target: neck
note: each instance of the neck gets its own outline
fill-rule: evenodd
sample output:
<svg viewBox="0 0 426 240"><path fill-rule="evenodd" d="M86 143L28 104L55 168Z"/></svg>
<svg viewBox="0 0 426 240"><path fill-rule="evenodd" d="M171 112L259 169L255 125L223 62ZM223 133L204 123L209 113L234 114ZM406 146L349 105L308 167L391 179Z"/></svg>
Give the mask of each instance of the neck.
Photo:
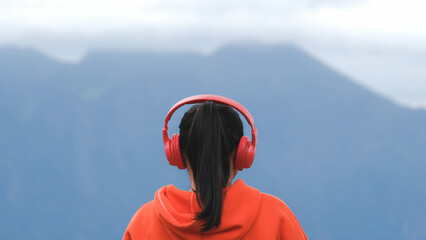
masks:
<svg viewBox="0 0 426 240"><path fill-rule="evenodd" d="M195 192L196 186L195 181L193 179L193 175L190 175L191 187L191 189L189 191ZM234 177L231 176L226 186L227 187L233 186L232 185L232 181Z"/></svg>
<svg viewBox="0 0 426 240"><path fill-rule="evenodd" d="M188 191L195 191L196 187L195 181L194 180L192 168L191 168L189 163L187 160L186 164L191 184L191 189ZM230 176L228 180L227 187L232 186L232 182L238 171L234 169L233 164L231 164L230 167Z"/></svg>

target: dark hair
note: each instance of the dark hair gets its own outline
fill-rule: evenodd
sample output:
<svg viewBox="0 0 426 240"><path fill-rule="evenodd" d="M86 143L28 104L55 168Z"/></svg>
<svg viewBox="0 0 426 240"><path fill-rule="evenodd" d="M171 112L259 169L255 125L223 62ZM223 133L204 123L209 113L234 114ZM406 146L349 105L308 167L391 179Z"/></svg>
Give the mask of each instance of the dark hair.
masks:
<svg viewBox="0 0 426 240"><path fill-rule="evenodd" d="M197 215L195 219L205 221L202 227L201 231L208 231L214 226L219 227L221 220L223 197L223 188L226 187L230 177L230 157L237 148L240 140L243 135L243 125L238 114L232 107L208 101L201 104L193 105L184 115L179 126L180 130L179 142L181 153L186 156L192 169L195 186L196 197L201 210Z"/></svg>

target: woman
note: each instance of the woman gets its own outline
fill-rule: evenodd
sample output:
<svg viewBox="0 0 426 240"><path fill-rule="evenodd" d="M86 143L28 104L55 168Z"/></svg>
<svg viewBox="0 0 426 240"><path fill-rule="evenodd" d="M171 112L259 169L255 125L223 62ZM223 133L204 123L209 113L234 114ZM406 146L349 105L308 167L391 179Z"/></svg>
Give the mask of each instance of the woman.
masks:
<svg viewBox="0 0 426 240"><path fill-rule="evenodd" d="M238 170L250 167L254 157L257 133L252 116L242 105L230 99L215 95L198 95L181 100L172 107L166 118L163 133L166 155L171 165L175 165L182 169L187 168L191 184L191 191L180 190L172 185L162 187L157 192L153 201L147 203L138 210L130 222L123 237L124 240L155 239L272 239L304 240L307 238L296 218L286 204L279 199L247 185L240 179L231 184ZM180 134L176 134L170 139L167 132L167 124L174 112L181 106L190 103L198 103L190 108L184 115L179 126ZM243 135L243 125L238 114L233 108L241 112L252 128L252 141Z"/></svg>

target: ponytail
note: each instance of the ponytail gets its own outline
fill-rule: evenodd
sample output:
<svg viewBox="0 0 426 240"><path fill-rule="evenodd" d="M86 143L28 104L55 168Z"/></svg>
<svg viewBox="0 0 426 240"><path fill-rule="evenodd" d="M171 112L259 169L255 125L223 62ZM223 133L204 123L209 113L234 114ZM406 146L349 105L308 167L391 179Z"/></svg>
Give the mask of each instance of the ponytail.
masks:
<svg viewBox="0 0 426 240"><path fill-rule="evenodd" d="M195 184L195 192L201 211L197 213L196 220L204 221L201 231L207 231L214 227L219 227L221 220L223 200L223 189L227 186L230 176L230 158L237 147L240 139L243 135L243 126L238 114L231 107L207 101L205 103L194 105L185 113L179 126L180 130L180 134L179 143L181 152L185 155L188 160L192 170Z"/></svg>

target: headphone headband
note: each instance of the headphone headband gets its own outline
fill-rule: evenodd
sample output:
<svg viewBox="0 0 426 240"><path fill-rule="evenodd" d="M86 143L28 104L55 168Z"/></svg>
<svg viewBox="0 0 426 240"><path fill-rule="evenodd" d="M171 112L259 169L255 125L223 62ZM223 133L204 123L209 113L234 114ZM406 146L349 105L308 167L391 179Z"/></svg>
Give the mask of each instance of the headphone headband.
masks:
<svg viewBox="0 0 426 240"><path fill-rule="evenodd" d="M251 127L252 131L251 130L252 137L251 142L255 147L257 138L257 130L254 124L254 119L251 114L244 106L237 102L231 99L222 96L216 95L202 94L188 97L181 100L174 105L169 111L166 117L165 121L165 125L163 129L163 140L166 141L170 139L168 133L168 122L175 111L180 107L186 104L201 103L208 101L214 101L212 102L228 105L234 108L240 112L245 118Z"/></svg>

